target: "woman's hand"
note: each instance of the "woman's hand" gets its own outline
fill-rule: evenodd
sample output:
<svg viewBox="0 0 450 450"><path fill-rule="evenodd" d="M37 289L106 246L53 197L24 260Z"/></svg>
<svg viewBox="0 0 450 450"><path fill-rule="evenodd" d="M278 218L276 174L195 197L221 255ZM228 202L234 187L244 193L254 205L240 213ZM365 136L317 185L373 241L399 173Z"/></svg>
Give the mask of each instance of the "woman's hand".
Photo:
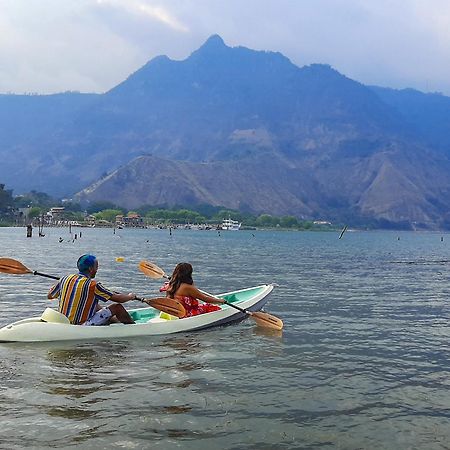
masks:
<svg viewBox="0 0 450 450"><path fill-rule="evenodd" d="M225 304L225 300L223 299L216 298L211 296L207 296L207 297L204 301L208 303L215 304Z"/></svg>

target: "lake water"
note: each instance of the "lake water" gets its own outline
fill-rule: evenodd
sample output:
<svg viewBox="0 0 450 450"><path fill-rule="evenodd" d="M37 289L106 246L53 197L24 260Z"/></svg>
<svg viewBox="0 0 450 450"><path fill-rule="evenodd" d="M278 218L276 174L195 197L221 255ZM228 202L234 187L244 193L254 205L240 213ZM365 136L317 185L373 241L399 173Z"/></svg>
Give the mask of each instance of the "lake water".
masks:
<svg viewBox="0 0 450 450"><path fill-rule="evenodd" d="M347 232L340 241L337 233L249 231L229 232L175 230L171 237L167 230L120 230L115 236L111 229L81 229L82 237L73 242L67 229L46 229L46 237L26 239L26 229L0 228L0 256L16 258L33 270L58 275L73 272L77 258L85 252L95 252L101 264L97 278L110 288L151 296L158 292L159 281L146 278L136 267L141 259L151 260L170 273L177 262L188 261L194 265L194 279L200 288L216 293L267 283L277 283L265 309L284 320L285 328L279 335L257 327L252 320L208 331L128 340L40 344L0 344L0 448L60 448L263 449L448 449L450 444L449 276L450 258L450 235L434 233ZM31 275L17 276L0 274L0 325L40 313L50 304L45 295L52 281ZM121 264L114 260L119 255L125 259Z"/></svg>

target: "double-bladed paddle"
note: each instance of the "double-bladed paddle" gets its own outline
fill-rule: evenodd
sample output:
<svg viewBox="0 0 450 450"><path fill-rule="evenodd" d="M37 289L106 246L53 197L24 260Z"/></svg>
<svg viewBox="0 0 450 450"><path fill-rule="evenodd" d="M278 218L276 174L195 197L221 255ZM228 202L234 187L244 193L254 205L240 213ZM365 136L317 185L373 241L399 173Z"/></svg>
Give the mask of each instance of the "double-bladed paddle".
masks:
<svg viewBox="0 0 450 450"><path fill-rule="evenodd" d="M227 301L224 301L224 304L234 308L248 315L254 319L257 325L268 328L279 330L283 329L283 324L282 320L277 317L267 313L258 311L259 312L254 312L241 308L236 305ZM144 260L139 263L139 269L147 276L154 279L158 279L162 278L171 279L166 274L160 267L155 264Z"/></svg>
<svg viewBox="0 0 450 450"><path fill-rule="evenodd" d="M161 311L176 317L181 318L185 317L186 311L184 307L180 302L175 299L171 299L166 297L160 297L149 299L144 299L136 297L136 300L146 303L150 306Z"/></svg>
<svg viewBox="0 0 450 450"><path fill-rule="evenodd" d="M163 278L170 279L170 277L166 275L166 273L160 267L155 264L144 260L139 263L139 269L147 276L154 279L158 279Z"/></svg>
<svg viewBox="0 0 450 450"><path fill-rule="evenodd" d="M33 271L18 261L10 258L0 258L0 272L19 275L24 274L31 274L57 280L59 279L59 277L42 273L35 271Z"/></svg>
<svg viewBox="0 0 450 450"><path fill-rule="evenodd" d="M180 318L184 317L186 314L185 308L181 303L174 299L164 297L160 297L151 299L147 299L136 297L136 300L143 302L154 308ZM14 259L8 258L0 258L0 272L4 273L17 275L30 274L36 275L56 280L59 280L59 277L42 273L37 271L34 271L28 268L20 262Z"/></svg>

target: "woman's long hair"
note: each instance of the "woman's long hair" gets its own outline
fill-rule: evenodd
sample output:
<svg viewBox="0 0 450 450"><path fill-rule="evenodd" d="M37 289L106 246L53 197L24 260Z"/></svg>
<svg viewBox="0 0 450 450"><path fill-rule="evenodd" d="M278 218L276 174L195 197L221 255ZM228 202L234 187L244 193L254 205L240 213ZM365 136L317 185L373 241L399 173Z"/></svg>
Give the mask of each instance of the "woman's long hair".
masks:
<svg viewBox="0 0 450 450"><path fill-rule="evenodd" d="M182 283L193 284L192 274L193 270L192 265L188 263L179 263L175 268L172 275L170 279L169 286L166 292L170 298L174 298L174 296L177 291Z"/></svg>

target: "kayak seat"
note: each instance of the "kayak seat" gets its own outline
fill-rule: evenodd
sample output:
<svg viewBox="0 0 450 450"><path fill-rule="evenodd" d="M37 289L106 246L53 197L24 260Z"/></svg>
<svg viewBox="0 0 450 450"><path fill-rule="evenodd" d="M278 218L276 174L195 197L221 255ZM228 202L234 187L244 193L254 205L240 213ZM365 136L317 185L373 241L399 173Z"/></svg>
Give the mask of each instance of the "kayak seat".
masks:
<svg viewBox="0 0 450 450"><path fill-rule="evenodd" d="M157 311L152 308L145 308L136 310L129 312L133 320L137 323L146 323L157 316L158 311Z"/></svg>
<svg viewBox="0 0 450 450"><path fill-rule="evenodd" d="M159 316L161 319L170 320L174 320L178 319L178 317L171 315L165 312L161 311Z"/></svg>
<svg viewBox="0 0 450 450"><path fill-rule="evenodd" d="M46 308L42 314L41 316L41 320L45 322L53 323L66 324L70 324L70 322L68 318L63 314L51 308Z"/></svg>
<svg viewBox="0 0 450 450"><path fill-rule="evenodd" d="M227 302L232 303L236 302L238 299L236 295L232 294L224 296L224 298Z"/></svg>

